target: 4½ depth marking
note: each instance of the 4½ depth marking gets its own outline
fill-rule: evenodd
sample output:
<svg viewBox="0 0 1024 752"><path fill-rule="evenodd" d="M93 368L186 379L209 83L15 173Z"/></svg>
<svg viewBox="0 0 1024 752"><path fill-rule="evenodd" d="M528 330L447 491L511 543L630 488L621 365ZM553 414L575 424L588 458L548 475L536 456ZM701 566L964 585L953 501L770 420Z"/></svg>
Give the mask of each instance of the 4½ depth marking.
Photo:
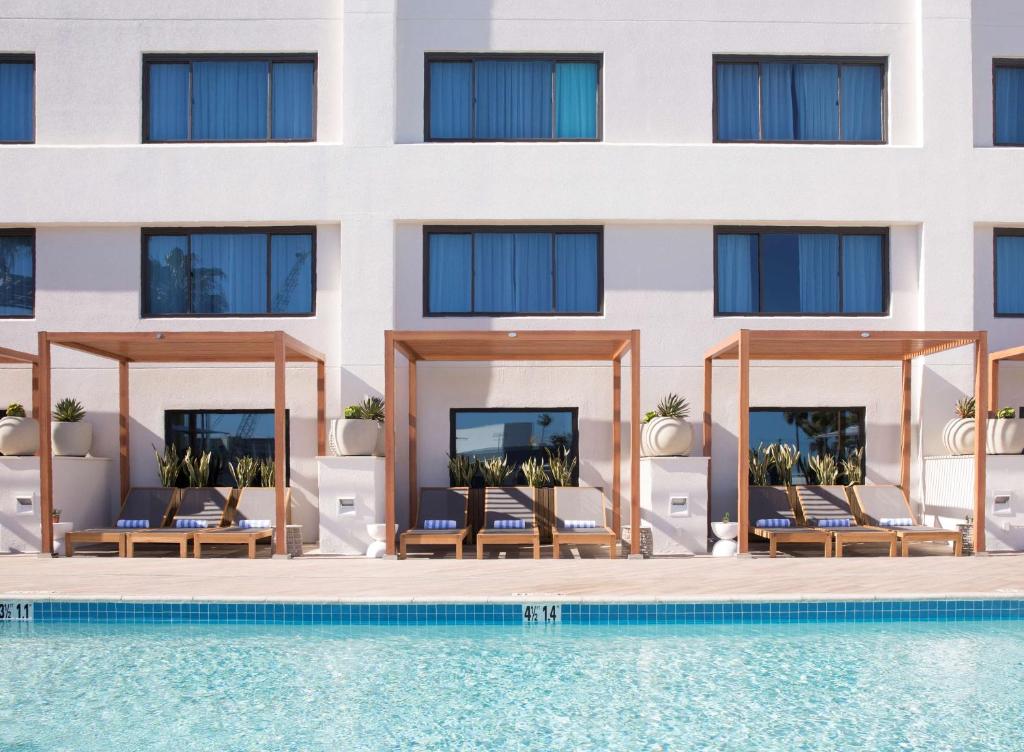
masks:
<svg viewBox="0 0 1024 752"><path fill-rule="evenodd" d="M561 614L561 606L558 604L523 604L522 609L522 620L524 624L554 624L559 623Z"/></svg>

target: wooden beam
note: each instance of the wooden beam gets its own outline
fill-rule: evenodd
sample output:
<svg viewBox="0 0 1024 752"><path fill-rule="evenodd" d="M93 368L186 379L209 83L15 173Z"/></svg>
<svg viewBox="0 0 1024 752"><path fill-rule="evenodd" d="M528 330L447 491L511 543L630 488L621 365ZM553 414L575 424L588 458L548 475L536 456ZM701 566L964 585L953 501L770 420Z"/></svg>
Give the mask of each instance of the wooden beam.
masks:
<svg viewBox="0 0 1024 752"><path fill-rule="evenodd" d="M901 362L901 392L900 407L901 411L900 424L900 485L909 500L910 496L911 444L911 397L912 361L904 358Z"/></svg>
<svg viewBox="0 0 1024 752"><path fill-rule="evenodd" d="M386 555L395 556L395 538L394 529L396 517L396 494L395 417L395 358L394 331L386 330L385 335L384 370L385 386L385 514Z"/></svg>
<svg viewBox="0 0 1024 752"><path fill-rule="evenodd" d="M285 556L287 552L286 539L287 535L286 482L286 464L288 460L286 445L286 375L287 353L285 337L283 332L276 332L274 340L274 424L276 533L274 541L274 556Z"/></svg>
<svg viewBox="0 0 1024 752"><path fill-rule="evenodd" d="M304 360L312 362L323 363L325 359L324 355L300 340L288 334L283 334L285 340L286 350L286 360ZM274 332L275 336L278 332Z"/></svg>
<svg viewBox="0 0 1024 752"><path fill-rule="evenodd" d="M51 416L49 407L51 403L51 355L50 342L46 331L38 332L39 381L39 411L37 419L39 424L40 512L41 540L41 552L53 554L53 532L52 521L53 499L53 468L51 438Z"/></svg>
<svg viewBox="0 0 1024 752"><path fill-rule="evenodd" d="M640 336L639 330L631 330L630 335L631 402L630 427L631 431L630 444L630 497L631 549L630 554L636 556L640 555L641 529L640 496L640 413L641 409L640 396L641 369Z"/></svg>
<svg viewBox="0 0 1024 752"><path fill-rule="evenodd" d="M326 420L326 375L325 364L323 360L319 360L316 364L317 413L317 454L321 457L326 456L327 451Z"/></svg>
<svg viewBox="0 0 1024 752"><path fill-rule="evenodd" d="M620 359L612 360L612 486L611 492L612 512L612 527L617 541L621 533L621 478L622 444L621 428L622 412L622 364Z"/></svg>
<svg viewBox="0 0 1024 752"><path fill-rule="evenodd" d="M704 363L703 405L702 432L702 452L704 457L711 457L712 447L712 392L713 360L709 357L705 357Z"/></svg>
<svg viewBox="0 0 1024 752"><path fill-rule="evenodd" d="M989 364L989 370L988 377L989 381L988 390L988 408L990 412L995 413L999 408L998 404L999 400L999 381L1001 360L995 358L991 358Z"/></svg>
<svg viewBox="0 0 1024 752"><path fill-rule="evenodd" d="M31 401L32 417L38 420L40 408L39 381L39 366L38 361L34 361L31 367Z"/></svg>
<svg viewBox="0 0 1024 752"><path fill-rule="evenodd" d="M119 389L119 414L118 418L119 436L119 463L120 493L119 500L123 504L128 495L130 487L130 427L129 364L125 361L119 361L118 365Z"/></svg>
<svg viewBox="0 0 1024 752"><path fill-rule="evenodd" d="M738 457L737 482L737 521L739 530L738 539L738 553L743 554L748 553L749 451L749 392L750 370L750 332L742 329L739 334L738 349L738 373L739 379L738 398L739 424L737 442Z"/></svg>
<svg viewBox="0 0 1024 752"><path fill-rule="evenodd" d="M981 331L978 335L975 348L975 392L976 404L975 427L975 467L974 490L974 541L975 551L981 553L986 552L986 530L985 517L987 457L986 452L987 422L989 415L984 406L989 404L986 392L988 387L986 370L988 365L987 332Z"/></svg>
<svg viewBox="0 0 1024 752"><path fill-rule="evenodd" d="M408 441L409 463L408 479L409 493L409 528L416 528L418 509L418 465L417 442L417 369L416 360L409 360L408 365Z"/></svg>

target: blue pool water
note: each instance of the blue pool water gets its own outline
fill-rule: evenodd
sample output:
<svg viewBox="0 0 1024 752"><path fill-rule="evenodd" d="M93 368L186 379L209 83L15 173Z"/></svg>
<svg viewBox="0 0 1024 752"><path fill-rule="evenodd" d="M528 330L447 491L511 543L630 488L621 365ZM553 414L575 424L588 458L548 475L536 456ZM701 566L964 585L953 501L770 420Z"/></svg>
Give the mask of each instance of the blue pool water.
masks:
<svg viewBox="0 0 1024 752"><path fill-rule="evenodd" d="M280 626L236 625L0 624L0 750L176 750L304 750L744 750L1024 750L1024 621L898 623L611 626Z"/></svg>

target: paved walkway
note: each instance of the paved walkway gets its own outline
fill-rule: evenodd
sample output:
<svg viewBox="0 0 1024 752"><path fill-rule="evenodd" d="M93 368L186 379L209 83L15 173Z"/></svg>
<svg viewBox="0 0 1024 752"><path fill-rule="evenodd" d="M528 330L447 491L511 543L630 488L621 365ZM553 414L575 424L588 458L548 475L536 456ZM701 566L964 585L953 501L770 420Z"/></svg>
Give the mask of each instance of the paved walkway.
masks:
<svg viewBox="0 0 1024 752"><path fill-rule="evenodd" d="M58 598L358 601L514 601L527 599L592 600L705 600L716 599L922 597L1024 597L1024 555L954 558L947 556L900 558L871 557L835 559L789 558L610 560L462 560L429 559L404 561L329 558L310 556L289 560L139 558L129 559L87 557L43 559L32 556L0 556L0 598Z"/></svg>

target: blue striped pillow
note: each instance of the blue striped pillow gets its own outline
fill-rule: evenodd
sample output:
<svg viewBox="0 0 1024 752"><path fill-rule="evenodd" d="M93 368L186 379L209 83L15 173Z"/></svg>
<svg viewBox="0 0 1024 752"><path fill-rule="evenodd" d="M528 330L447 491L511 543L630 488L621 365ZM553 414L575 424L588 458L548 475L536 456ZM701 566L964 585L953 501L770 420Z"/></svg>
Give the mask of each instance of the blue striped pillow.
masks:
<svg viewBox="0 0 1024 752"><path fill-rule="evenodd" d="M493 527L496 529L525 529L526 525L524 520L518 519L503 519L499 520L495 520Z"/></svg>
<svg viewBox="0 0 1024 752"><path fill-rule="evenodd" d="M115 524L116 528L136 529L134 528L146 528L150 527L149 520L145 519L118 519Z"/></svg>
<svg viewBox="0 0 1024 752"><path fill-rule="evenodd" d="M783 528L792 526L792 522L790 519L780 518L770 518L766 519L758 519L755 524L755 527L760 528Z"/></svg>
<svg viewBox="0 0 1024 752"><path fill-rule="evenodd" d="M428 519L424 521L424 529L456 529L457 524L455 520Z"/></svg>
<svg viewBox="0 0 1024 752"><path fill-rule="evenodd" d="M272 522L268 520L245 519L238 522L237 527L244 529L264 529L273 527Z"/></svg>
<svg viewBox="0 0 1024 752"><path fill-rule="evenodd" d="M879 525L885 527L911 527L915 525L911 518L883 518L879 520Z"/></svg>
<svg viewBox="0 0 1024 752"><path fill-rule="evenodd" d="M827 519L819 519L816 523L818 527L827 528L851 527L854 524L850 518L831 518Z"/></svg>
<svg viewBox="0 0 1024 752"><path fill-rule="evenodd" d="M185 518L187 519L177 519L175 522L175 528L194 529L201 529L209 527L208 521L204 520Z"/></svg>

